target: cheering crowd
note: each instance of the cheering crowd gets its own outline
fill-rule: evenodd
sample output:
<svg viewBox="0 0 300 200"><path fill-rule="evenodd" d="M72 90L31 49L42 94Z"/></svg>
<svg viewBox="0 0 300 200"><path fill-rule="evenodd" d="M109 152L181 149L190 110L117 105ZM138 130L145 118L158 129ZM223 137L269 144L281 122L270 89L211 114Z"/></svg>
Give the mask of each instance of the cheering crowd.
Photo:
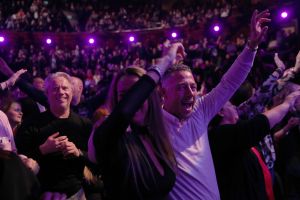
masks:
<svg viewBox="0 0 300 200"><path fill-rule="evenodd" d="M0 85L0 166L1 170L0 193L1 199L67 199L71 200L100 199L206 199L300 199L299 177L300 161L299 152L300 132L300 88L298 76L300 69L300 53L295 52L295 44L286 45L295 36L291 34L285 35L278 44L278 48L292 54L288 56L269 53L271 48L260 48L269 29L270 15L269 10L260 11L255 10L251 17L248 36L240 35L233 40L223 41L221 36L214 40L204 38L197 42L183 41L183 43L166 41L153 47L145 45L104 47L75 47L75 49L36 49L32 46L0 50L0 71L4 80ZM106 18L95 12L90 23ZM30 9L34 16L35 7L32 2ZM174 16L183 19L181 15L173 11ZM38 10L39 1L34 1ZM125 9L121 12L133 13ZM267 61L271 54L272 61Z"/></svg>

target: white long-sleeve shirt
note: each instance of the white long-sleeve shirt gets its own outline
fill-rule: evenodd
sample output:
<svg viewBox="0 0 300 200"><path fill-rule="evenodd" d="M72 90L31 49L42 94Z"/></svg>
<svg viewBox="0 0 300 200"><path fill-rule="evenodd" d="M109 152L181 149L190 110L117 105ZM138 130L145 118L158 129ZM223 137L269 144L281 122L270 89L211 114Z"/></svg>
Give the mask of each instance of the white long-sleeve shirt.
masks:
<svg viewBox="0 0 300 200"><path fill-rule="evenodd" d="M207 132L207 126L210 121L230 98L243 82L246 78L253 64L256 52L251 51L247 48L245 48L224 76L220 82L211 92L204 96L197 98L192 115L186 121L181 121L169 113L164 111L165 122L170 132L170 137L178 164L177 176L175 185L170 193L170 199L175 200L216 200L220 199L214 167Z"/></svg>

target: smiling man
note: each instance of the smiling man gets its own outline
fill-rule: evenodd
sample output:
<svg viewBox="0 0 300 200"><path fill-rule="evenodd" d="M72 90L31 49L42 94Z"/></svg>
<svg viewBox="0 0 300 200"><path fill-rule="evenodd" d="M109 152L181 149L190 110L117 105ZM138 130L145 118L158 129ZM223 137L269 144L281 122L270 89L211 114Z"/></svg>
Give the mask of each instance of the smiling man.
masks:
<svg viewBox="0 0 300 200"><path fill-rule="evenodd" d="M258 45L267 30L267 27L262 27L261 24L270 20L267 17L271 14L267 10L260 13L255 11L251 20L251 28L249 40L247 45L216 87L211 92L204 96L198 96L196 84L191 71L188 66L181 64L174 65L166 71L162 80L162 87L164 112L165 120L170 132L170 139L172 143L178 165L178 170L175 185L170 194L170 199L183 200L197 200L201 199L210 200L216 200L220 198L210 147L208 139L207 130L208 123L230 98L243 82L246 78L252 66Z"/></svg>
<svg viewBox="0 0 300 200"><path fill-rule="evenodd" d="M49 110L39 114L31 120L26 121L21 126L16 135L16 143L18 152L36 159L40 166L38 177L44 192L49 192L58 193L81 200L85 199L81 184L83 176L83 171L85 164L84 152L87 148L87 142L91 129L91 125L90 121L82 117L71 111L70 107L73 95L72 78L67 74L62 72L58 72L48 76L45 82L45 90L49 104Z"/></svg>
<svg viewBox="0 0 300 200"><path fill-rule="evenodd" d="M188 66L181 64L175 65L166 72L162 81L162 90L164 98L163 104L165 112L164 113L167 125L170 131L170 137L174 150L178 166L178 171L175 185L170 194L170 199L183 200L187 199L196 200L200 199L213 200L220 199L216 177L208 139L207 132L207 125L215 114L219 111L245 79L253 63L255 52L247 46L230 69L224 76L218 86L205 96L198 96L196 84L191 71Z"/></svg>

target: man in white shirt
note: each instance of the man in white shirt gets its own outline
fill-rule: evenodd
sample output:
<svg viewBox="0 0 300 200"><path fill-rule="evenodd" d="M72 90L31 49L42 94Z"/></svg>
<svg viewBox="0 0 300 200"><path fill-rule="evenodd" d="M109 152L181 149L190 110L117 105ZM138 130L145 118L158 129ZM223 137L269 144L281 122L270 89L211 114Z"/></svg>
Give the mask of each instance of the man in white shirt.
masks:
<svg viewBox="0 0 300 200"><path fill-rule="evenodd" d="M246 78L252 66L258 45L267 30L267 27L262 27L261 23L271 21L267 18L271 13L267 10L260 13L255 11L251 20L251 30L249 40L247 45L217 86L211 92L204 96L198 96L196 83L190 70L187 66L180 64L176 65L168 70L163 77L162 84L162 90L164 97L164 112L166 123L170 131L170 137L178 164L178 171L175 185L170 194L170 199L195 200L211 200L220 199L214 167L207 134L207 126L212 118L223 106L230 98Z"/></svg>

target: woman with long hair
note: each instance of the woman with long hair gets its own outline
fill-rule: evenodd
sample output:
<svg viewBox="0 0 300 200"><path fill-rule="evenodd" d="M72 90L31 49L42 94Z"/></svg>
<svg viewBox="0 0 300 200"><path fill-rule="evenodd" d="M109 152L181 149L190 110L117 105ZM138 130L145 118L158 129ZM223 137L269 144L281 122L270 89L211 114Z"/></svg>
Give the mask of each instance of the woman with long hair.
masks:
<svg viewBox="0 0 300 200"><path fill-rule="evenodd" d="M13 131L14 134L20 125L22 121L22 115L23 117L22 109L21 105L19 101L10 96L6 97L8 98L3 98L1 99L0 108L7 116L11 127Z"/></svg>
<svg viewBox="0 0 300 200"><path fill-rule="evenodd" d="M183 53L183 46L178 43L172 45L167 54L161 58L156 66L149 69L147 73L142 68L134 67L127 68L117 75L114 79L111 85L110 96L108 107L111 113L105 121L98 127L94 131L90 138L89 145L89 156L91 160L97 161L101 169L103 178L104 185L108 199L166 199L175 182L175 177L176 163L172 148L168 137L168 133L163 121L161 104L156 85L161 77L174 59L178 50Z"/></svg>

